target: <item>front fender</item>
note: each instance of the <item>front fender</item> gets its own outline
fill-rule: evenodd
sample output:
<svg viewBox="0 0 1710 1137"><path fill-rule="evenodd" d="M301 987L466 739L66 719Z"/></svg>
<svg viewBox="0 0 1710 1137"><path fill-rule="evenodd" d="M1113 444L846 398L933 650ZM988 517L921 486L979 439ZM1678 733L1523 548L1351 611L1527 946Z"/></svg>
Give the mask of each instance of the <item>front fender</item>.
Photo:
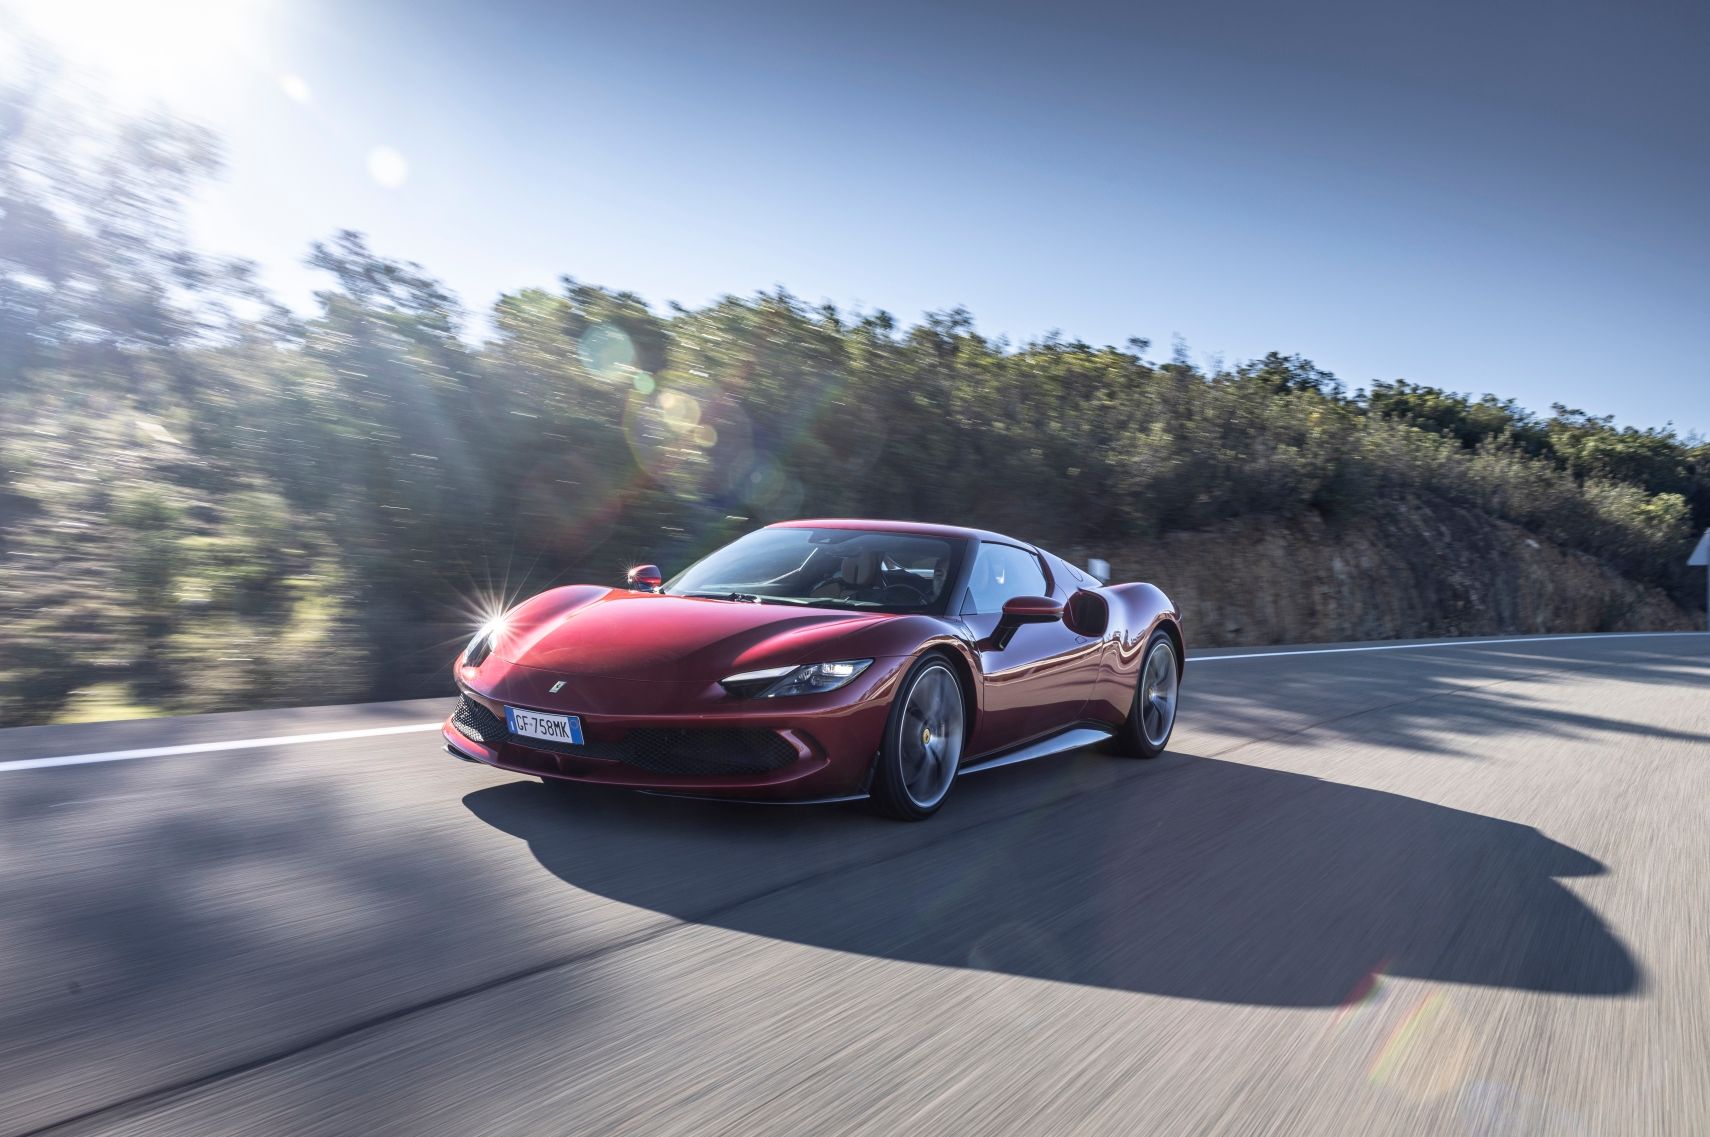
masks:
<svg viewBox="0 0 1710 1137"><path fill-rule="evenodd" d="M1185 675L1186 643L1179 609L1160 589L1148 583L1127 583L1100 589L1112 608L1105 660L1097 693L1089 703L1090 716L1118 725L1125 719L1131 706L1146 645L1158 630L1165 630L1173 640L1179 663L1179 675Z"/></svg>

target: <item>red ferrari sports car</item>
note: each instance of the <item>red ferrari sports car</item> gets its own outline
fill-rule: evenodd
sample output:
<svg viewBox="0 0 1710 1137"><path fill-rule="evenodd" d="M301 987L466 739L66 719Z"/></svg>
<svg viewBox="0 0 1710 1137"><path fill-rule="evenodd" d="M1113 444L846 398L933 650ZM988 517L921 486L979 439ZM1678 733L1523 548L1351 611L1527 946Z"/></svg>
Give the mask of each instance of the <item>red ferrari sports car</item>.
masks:
<svg viewBox="0 0 1710 1137"><path fill-rule="evenodd" d="M881 812L918 820L937 812L959 775L1105 741L1118 753L1147 759L1165 751L1174 722L1185 647L1179 611L1159 589L1144 583L1106 585L1043 549L991 532L942 525L860 520L803 520L776 524L744 535L665 582L651 565L630 571L629 587L566 586L536 595L479 629L453 665L462 698L441 729L447 749L456 757L556 781L596 783L671 794L797 802L869 799Z"/></svg>

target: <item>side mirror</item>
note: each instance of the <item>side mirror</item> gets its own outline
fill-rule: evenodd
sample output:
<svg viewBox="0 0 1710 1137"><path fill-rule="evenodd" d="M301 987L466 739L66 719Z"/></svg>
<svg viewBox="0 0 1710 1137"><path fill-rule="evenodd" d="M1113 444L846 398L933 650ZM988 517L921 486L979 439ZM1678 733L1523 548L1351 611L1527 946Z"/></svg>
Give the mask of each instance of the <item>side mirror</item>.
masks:
<svg viewBox="0 0 1710 1137"><path fill-rule="evenodd" d="M1064 608L1062 603L1047 597L1037 596L1021 596L1011 598L1004 603L1000 620L992 635L993 645L996 650L1003 650L1009 643L1017 629L1023 624L1056 622L1063 618Z"/></svg>
<svg viewBox="0 0 1710 1137"><path fill-rule="evenodd" d="M1048 597L1034 596L1021 596L1009 599L1003 604L1002 615L1004 621L1017 624L1054 622L1062 618L1064 609L1063 604Z"/></svg>
<svg viewBox="0 0 1710 1137"><path fill-rule="evenodd" d="M630 568L627 573L627 583L629 588L636 591L653 592L659 591L663 581L661 572L657 565L645 564Z"/></svg>
<svg viewBox="0 0 1710 1137"><path fill-rule="evenodd" d="M1103 637L1109 627L1109 602L1100 592L1081 588L1071 595L1066 605L1063 618L1066 626L1078 635L1093 638Z"/></svg>

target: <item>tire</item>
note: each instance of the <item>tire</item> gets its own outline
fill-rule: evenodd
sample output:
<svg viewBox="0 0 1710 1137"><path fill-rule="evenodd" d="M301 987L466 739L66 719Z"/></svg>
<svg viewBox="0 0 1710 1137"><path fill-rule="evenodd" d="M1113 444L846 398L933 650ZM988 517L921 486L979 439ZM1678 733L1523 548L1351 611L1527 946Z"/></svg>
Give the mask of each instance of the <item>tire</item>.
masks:
<svg viewBox="0 0 1710 1137"><path fill-rule="evenodd" d="M1136 682L1135 697L1127 718L1112 740L1114 752L1123 756L1145 759L1156 758L1165 752L1174 725L1179 698L1180 665L1172 639L1166 631L1158 630L1148 642Z"/></svg>
<svg viewBox="0 0 1710 1137"><path fill-rule="evenodd" d="M953 786L964 745L967 718L964 693L950 661L936 653L924 656L909 669L894 698L876 762L870 793L872 807L884 816L911 821L924 820L937 812Z"/></svg>

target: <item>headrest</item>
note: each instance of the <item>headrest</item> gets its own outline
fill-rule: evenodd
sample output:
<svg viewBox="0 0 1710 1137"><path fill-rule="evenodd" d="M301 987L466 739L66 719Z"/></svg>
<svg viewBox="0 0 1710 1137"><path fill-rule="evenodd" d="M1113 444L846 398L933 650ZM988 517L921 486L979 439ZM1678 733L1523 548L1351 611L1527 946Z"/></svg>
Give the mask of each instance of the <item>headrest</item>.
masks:
<svg viewBox="0 0 1710 1137"><path fill-rule="evenodd" d="M880 556L876 550L866 549L845 557L841 570L842 579L845 585L852 588L864 588L872 586L878 578Z"/></svg>

